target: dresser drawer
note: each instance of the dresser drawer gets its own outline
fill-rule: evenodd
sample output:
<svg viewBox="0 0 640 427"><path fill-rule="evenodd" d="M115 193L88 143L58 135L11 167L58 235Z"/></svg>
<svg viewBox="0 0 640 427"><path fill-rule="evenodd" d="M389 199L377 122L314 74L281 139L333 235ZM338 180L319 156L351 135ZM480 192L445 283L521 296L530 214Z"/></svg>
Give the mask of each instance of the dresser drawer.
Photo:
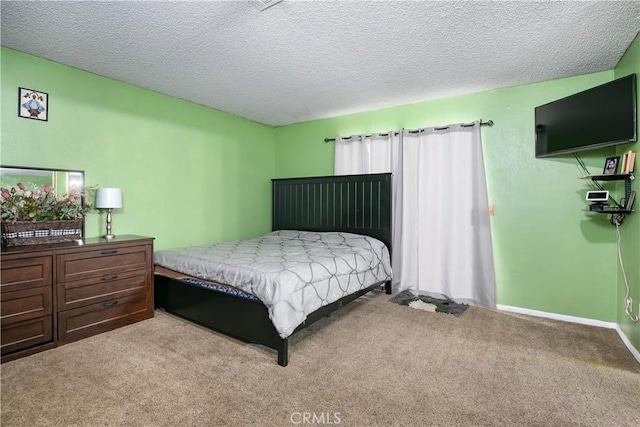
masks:
<svg viewBox="0 0 640 427"><path fill-rule="evenodd" d="M1 330L1 353L4 354L28 348L40 344L48 342L53 340L52 315L39 318L3 326Z"/></svg>
<svg viewBox="0 0 640 427"><path fill-rule="evenodd" d="M52 286L44 286L37 288L33 288L11 292L3 292L0 296L0 304L1 324L3 325L36 318L52 314Z"/></svg>
<svg viewBox="0 0 640 427"><path fill-rule="evenodd" d="M59 311L66 310L97 303L138 293L143 293L147 292L148 288L147 284L150 279L150 273L145 269L141 270L133 270L118 274L114 274L103 276L99 278L92 278L71 282L62 283L57 285L57 299Z"/></svg>
<svg viewBox="0 0 640 427"><path fill-rule="evenodd" d="M19 258L15 258L3 256L1 268L1 276L0 291L3 293L16 291L26 289L46 286L52 284L52 256L43 256Z"/></svg>
<svg viewBox="0 0 640 427"><path fill-rule="evenodd" d="M150 246L146 245L141 245L137 246L121 246L107 247L100 250L86 251L63 254L57 256L57 283L67 282L91 278L99 278L112 275L119 275L125 272L135 270L145 270L152 262L152 251Z"/></svg>
<svg viewBox="0 0 640 427"><path fill-rule="evenodd" d="M148 318L153 317L153 311L150 301L151 295L148 293L125 297L61 312L58 313L58 340L61 344L79 339L114 329L124 325Z"/></svg>

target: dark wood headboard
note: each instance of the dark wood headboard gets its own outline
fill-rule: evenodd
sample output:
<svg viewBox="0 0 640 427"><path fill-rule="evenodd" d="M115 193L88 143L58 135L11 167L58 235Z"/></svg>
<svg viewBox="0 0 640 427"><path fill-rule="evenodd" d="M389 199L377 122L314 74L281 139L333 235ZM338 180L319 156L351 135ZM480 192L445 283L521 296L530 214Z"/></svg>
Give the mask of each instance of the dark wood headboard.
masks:
<svg viewBox="0 0 640 427"><path fill-rule="evenodd" d="M391 250L392 213L391 184L391 173L378 174L354 175L301 178L272 179L272 230L340 231L366 235L380 239Z"/></svg>

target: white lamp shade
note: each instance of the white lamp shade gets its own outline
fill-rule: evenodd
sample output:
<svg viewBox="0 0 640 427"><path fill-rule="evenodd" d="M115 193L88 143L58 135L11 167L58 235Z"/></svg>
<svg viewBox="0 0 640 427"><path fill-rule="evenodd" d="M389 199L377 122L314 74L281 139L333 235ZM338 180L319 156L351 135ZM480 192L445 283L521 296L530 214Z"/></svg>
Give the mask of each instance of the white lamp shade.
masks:
<svg viewBox="0 0 640 427"><path fill-rule="evenodd" d="M117 188L98 188L96 195L96 208L101 209L109 209L122 208L122 196L121 189Z"/></svg>

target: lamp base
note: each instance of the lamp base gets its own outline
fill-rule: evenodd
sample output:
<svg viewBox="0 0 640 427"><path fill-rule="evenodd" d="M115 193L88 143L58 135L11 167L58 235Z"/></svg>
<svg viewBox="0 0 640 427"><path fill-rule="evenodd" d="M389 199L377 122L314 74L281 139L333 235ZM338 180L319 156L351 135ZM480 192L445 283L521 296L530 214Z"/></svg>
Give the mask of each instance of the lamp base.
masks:
<svg viewBox="0 0 640 427"><path fill-rule="evenodd" d="M111 233L112 229L112 209L108 207L107 211L106 224L106 233L103 237L108 240L111 240L115 238L115 235Z"/></svg>

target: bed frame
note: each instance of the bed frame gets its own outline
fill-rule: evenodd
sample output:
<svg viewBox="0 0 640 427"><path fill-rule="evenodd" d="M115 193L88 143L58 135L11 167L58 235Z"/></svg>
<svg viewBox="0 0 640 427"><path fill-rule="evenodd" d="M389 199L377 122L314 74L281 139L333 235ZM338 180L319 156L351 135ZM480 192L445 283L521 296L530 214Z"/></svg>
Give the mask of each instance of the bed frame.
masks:
<svg viewBox="0 0 640 427"><path fill-rule="evenodd" d="M383 241L391 252L391 174L369 174L304 178L272 179L272 230L341 231L371 236ZM155 308L162 310L242 340L263 345L276 350L278 354L278 364L286 367L288 363L288 338L281 338L269 318L266 306L261 302L210 290L156 274L154 281ZM308 315L306 320L294 332L301 330L346 304L384 284L387 295L391 293L391 281L370 286L321 308Z"/></svg>

